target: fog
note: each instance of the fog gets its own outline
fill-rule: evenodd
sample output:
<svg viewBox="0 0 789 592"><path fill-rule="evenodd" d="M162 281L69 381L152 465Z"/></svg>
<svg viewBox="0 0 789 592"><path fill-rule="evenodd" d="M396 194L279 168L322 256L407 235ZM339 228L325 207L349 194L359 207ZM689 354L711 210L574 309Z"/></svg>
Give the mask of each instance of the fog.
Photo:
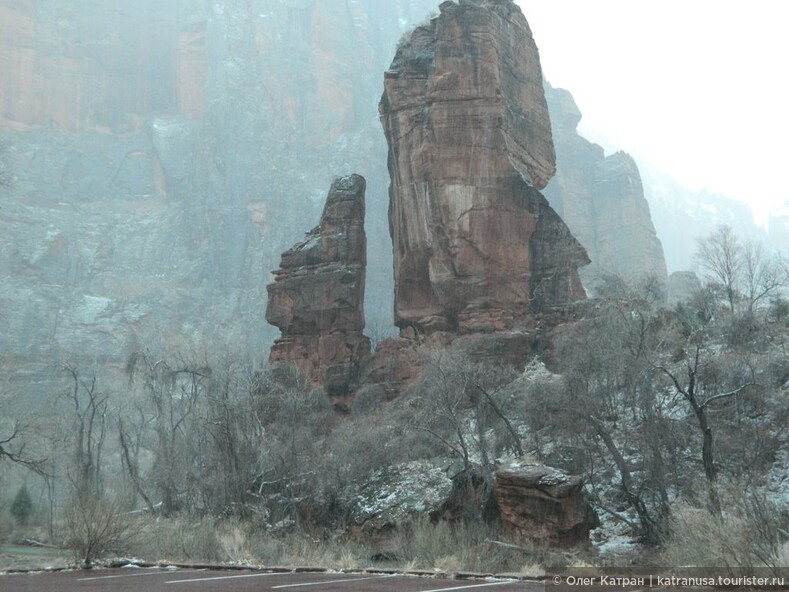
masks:
<svg viewBox="0 0 789 592"><path fill-rule="evenodd" d="M187 517L194 522L144 523L162 557L174 549L192 559L228 560L233 541L248 536L267 551L287 536L334 545L319 561L334 565L346 555L333 535L347 526L371 471L407 465L422 513L467 512L449 498L464 471L473 486L478 463L489 501L499 460L531 451L593 481L609 505L629 514L614 527L653 542L662 540L671 503L706 486L714 515L731 500L717 498L715 464L705 438L703 459L693 446L707 436L692 413L712 402L762 390L744 404L760 422L727 407L712 419L731 474L765 481L784 452L782 436L768 431L786 422L785 301L777 297L788 281L780 278L759 293L757 273L731 281L724 299L713 273L695 255L701 237L722 237L771 281L773 249L789 249L789 219L775 215L766 230L742 201L752 189L760 221L787 196L779 180L784 96L775 90L778 15L759 2L744 15L727 5L623 2L521 2L543 59L559 171L543 193L561 217L553 227L567 239L566 224L594 257L582 278L598 302L561 311L566 331L545 337L541 319L519 328L504 345L436 352L446 335L431 340L412 329L407 353L391 371L408 387L375 384L358 391L358 413L342 415L293 368L266 364L278 330L266 323L267 290L282 255L318 223L332 179L357 172L366 178L367 279L365 301L366 333L375 343L394 335L392 242L389 234L387 144L378 115L385 71L410 30L438 14L437 0L0 0L0 543L26 530L32 509L21 492L29 486L37 508L30 531L53 542L91 511L127 516ZM524 561L519 549L491 553L479 495L469 532L456 528L431 550L437 563L465 539L476 545L465 568L485 570L489 553L503 570ZM432 523L423 519L397 541L409 566L419 559L413 543ZM680 296L665 294L669 273L691 269L702 276L681 275ZM311 561L278 548L266 561ZM694 372L710 391L706 402L699 404ZM642 397L663 396L642 420ZM424 500L433 498L434 485L448 496L426 510ZM21 498L12 525L5 509ZM633 272L621 282L611 274Z"/></svg>
<svg viewBox="0 0 789 592"><path fill-rule="evenodd" d="M783 69L783 57L789 53L789 42L781 29L788 13L785 5L767 0L752 2L717 2L712 0L648 2L563 0L555 2L519 0L539 42L545 74L555 84L572 90L585 114L582 131L608 148L629 150L642 163L663 171L693 191L723 194L749 204L761 225L767 227L769 214L780 214L789 195L781 186L781 140L789 131L785 118L778 116L789 99L789 89L778 73Z"/></svg>

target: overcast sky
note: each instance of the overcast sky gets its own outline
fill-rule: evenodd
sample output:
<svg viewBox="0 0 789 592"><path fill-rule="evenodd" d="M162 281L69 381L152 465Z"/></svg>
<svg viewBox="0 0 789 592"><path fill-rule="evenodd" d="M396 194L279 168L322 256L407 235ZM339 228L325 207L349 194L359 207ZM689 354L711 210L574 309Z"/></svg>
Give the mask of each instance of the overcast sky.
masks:
<svg viewBox="0 0 789 592"><path fill-rule="evenodd" d="M689 187L710 189L750 203L761 222L769 209L775 210L789 198L789 148L789 65L789 1L775 0L516 0L526 15L540 51L544 74L552 85L570 90L584 116L580 129L589 138L611 148L626 150L640 161L649 162Z"/></svg>

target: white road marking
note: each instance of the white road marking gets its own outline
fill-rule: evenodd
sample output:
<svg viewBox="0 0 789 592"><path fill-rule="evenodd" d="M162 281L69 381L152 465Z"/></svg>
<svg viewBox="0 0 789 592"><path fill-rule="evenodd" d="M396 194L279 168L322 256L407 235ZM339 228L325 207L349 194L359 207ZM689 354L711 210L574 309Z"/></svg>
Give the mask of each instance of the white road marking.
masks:
<svg viewBox="0 0 789 592"><path fill-rule="evenodd" d="M206 571L203 569L198 569L178 571L170 570L163 570L159 568L153 568L157 571L142 573L136 573L117 575L99 576L77 579L77 581L86 581L121 578L135 577L157 575L171 575L175 573L189 573Z"/></svg>
<svg viewBox="0 0 789 592"><path fill-rule="evenodd" d="M458 586L454 587L446 588L433 589L425 590L425 592L445 592L475 588L493 586L503 585L508 584L513 584L516 582L510 581L501 581L499 582L494 582L490 583L478 584L463 586Z"/></svg>
<svg viewBox="0 0 789 592"><path fill-rule="evenodd" d="M325 580L318 582L313 582L292 584L273 586L272 589L277 589L301 587L324 585L332 585L338 583L351 582L355 582L364 580L379 579L394 577L398 574L391 574L389 575L375 576L351 578L352 579L334 580Z"/></svg>
<svg viewBox="0 0 789 592"><path fill-rule="evenodd" d="M287 575L287 573L268 572L266 573L258 573L227 576L220 576L179 580L166 581L165 584L177 584L210 581L221 580L245 578L262 577L282 575Z"/></svg>

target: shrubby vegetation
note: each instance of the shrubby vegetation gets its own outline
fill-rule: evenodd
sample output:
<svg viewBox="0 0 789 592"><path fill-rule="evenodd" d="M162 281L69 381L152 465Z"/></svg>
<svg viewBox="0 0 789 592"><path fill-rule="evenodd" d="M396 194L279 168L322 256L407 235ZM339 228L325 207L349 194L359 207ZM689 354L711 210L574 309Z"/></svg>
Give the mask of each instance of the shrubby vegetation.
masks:
<svg viewBox="0 0 789 592"><path fill-rule="evenodd" d="M607 277L595 298L576 305L575 321L554 328L549 347L523 369L472 358L457 349L425 351L425 371L418 382L394 399L373 385L358 393L351 416L338 416L321 393L310 390L294 366L259 367L239 355L173 354L143 350L132 353L121 377L64 364L55 370L63 386L47 403L47 412L27 410L8 388L0 430L0 460L8 477L28 475L31 490L4 491L2 535L10 539L24 532L50 543L69 546L85 565L105 555L154 553L157 559L362 566L373 560L420 568L534 571L541 565L595 561L590 555L548 555L521 539L513 549L491 543L502 539L490 502L495 466L504 459L525 456L585 477L594 506L608 525L663 550L662 561L746 567L786 565L789 515L774 494L771 478L786 471L789 416L789 313L787 264L722 228L699 245L699 260L704 273L701 289L670 309L657 281L634 284ZM377 469L420 459L441 459L452 474L452 492L441 522L420 516L377 538L359 538L349 515L349 492Z"/></svg>

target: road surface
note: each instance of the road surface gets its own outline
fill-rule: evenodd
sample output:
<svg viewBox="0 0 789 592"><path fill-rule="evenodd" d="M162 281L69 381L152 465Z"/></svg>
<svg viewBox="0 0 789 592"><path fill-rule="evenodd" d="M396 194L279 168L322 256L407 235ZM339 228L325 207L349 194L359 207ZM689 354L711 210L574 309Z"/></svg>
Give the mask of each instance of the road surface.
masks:
<svg viewBox="0 0 789 592"><path fill-rule="evenodd" d="M144 568L123 568L83 571L0 575L0 591L5 592L320 592L470 592L544 592L544 584L497 580L456 580L384 574L306 573L274 573L250 571L220 571L193 569Z"/></svg>

